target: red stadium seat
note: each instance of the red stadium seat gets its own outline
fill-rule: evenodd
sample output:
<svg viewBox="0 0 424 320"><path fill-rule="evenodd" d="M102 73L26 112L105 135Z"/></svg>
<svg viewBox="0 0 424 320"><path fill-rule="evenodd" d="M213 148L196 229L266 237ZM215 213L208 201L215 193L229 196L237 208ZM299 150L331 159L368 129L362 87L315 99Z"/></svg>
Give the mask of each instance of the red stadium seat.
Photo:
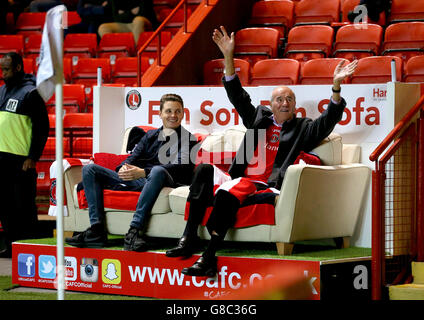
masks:
<svg viewBox="0 0 424 320"><path fill-rule="evenodd" d="M24 49L24 37L21 35L0 35L0 57L9 52L15 52L21 55L23 55Z"/></svg>
<svg viewBox="0 0 424 320"><path fill-rule="evenodd" d="M112 71L111 79L112 83L122 83L128 86L133 86L137 84L137 57L121 57L116 60L114 67ZM144 73L150 66L148 57L141 57L141 72Z"/></svg>
<svg viewBox="0 0 424 320"><path fill-rule="evenodd" d="M49 196L50 194L50 167L53 162L54 161L37 161L36 163L37 179L37 196Z"/></svg>
<svg viewBox="0 0 424 320"><path fill-rule="evenodd" d="M88 159L92 156L93 152L93 138L91 137L78 137L76 138L75 138L72 145L72 149L70 151L71 156L77 158L81 158Z"/></svg>
<svg viewBox="0 0 424 320"><path fill-rule="evenodd" d="M294 27L289 31L285 54L286 58L291 58L299 61L303 63L310 59L330 57L332 48L334 32L332 27L324 25L312 25L310 26L300 26Z"/></svg>
<svg viewBox="0 0 424 320"><path fill-rule="evenodd" d="M406 64L404 77L404 81L407 82L424 82L424 56L414 56L416 57L411 57Z"/></svg>
<svg viewBox="0 0 424 320"><path fill-rule="evenodd" d="M348 13L351 11L355 10L355 7L359 6L360 0L344 0L342 3L341 7L342 17L342 22L348 23L350 24L351 23L348 18ZM381 26L385 26L386 22L386 15L384 11L380 13L380 17L378 22L374 22L370 21L367 17L367 22L370 22L375 23ZM356 9L358 10L357 12L366 16L365 13L367 13L363 10L360 10L360 8ZM361 21L356 22L355 20L355 23L361 23ZM358 17L359 20L363 17Z"/></svg>
<svg viewBox="0 0 424 320"><path fill-rule="evenodd" d="M135 55L135 47L134 36L130 31L126 33L110 33L104 34L100 41L98 49L97 54L99 58L109 58L113 65L117 57L121 57L126 56L126 57Z"/></svg>
<svg viewBox="0 0 424 320"><path fill-rule="evenodd" d="M24 70L25 73L34 74L34 75L36 74L35 70L35 63L34 59L30 58L23 58Z"/></svg>
<svg viewBox="0 0 424 320"><path fill-rule="evenodd" d="M85 95L84 85L80 84L63 84L63 109L65 112L65 114L70 113L84 112L86 108ZM55 113L55 94L47 101L46 106L49 113Z"/></svg>
<svg viewBox="0 0 424 320"><path fill-rule="evenodd" d="M149 58L149 63L152 64L155 58L156 60L157 56L157 51L159 43L159 39L157 35L152 41L145 49L142 54L142 56L145 56ZM151 31L146 31L142 33L141 33L137 43L136 50L137 53L143 45L144 44L148 41L153 34L155 32ZM172 35L170 31L162 31L161 33L160 31L161 43L161 49L163 50L171 40L172 39Z"/></svg>
<svg viewBox="0 0 424 320"><path fill-rule="evenodd" d="M43 29L46 15L46 12L23 12L19 14L16 23L16 27L15 27L17 34L22 34L26 38L30 34L36 33L41 34Z"/></svg>
<svg viewBox="0 0 424 320"><path fill-rule="evenodd" d="M331 23L340 21L340 0L319 0L319 2L316 0L303 0L295 7L294 24L296 26L302 25L321 24L331 25Z"/></svg>
<svg viewBox="0 0 424 320"><path fill-rule="evenodd" d="M377 56L373 57L366 57L359 60L357 67L354 73L351 77L351 84L366 83L385 83L391 81L391 61L394 59L396 63L396 75L397 81L402 81L402 59L396 56Z"/></svg>
<svg viewBox="0 0 424 320"><path fill-rule="evenodd" d="M424 22L402 22L390 25L386 28L384 38L382 55L398 56L402 58L405 64L409 59L410 57L424 54Z"/></svg>
<svg viewBox="0 0 424 320"><path fill-rule="evenodd" d="M222 78L224 75L224 59L217 59L208 61L204 64L203 75L204 80L202 84L209 85L222 85ZM250 64L245 60L234 58L234 66L240 80L243 85L248 85L250 78Z"/></svg>
<svg viewBox="0 0 424 320"><path fill-rule="evenodd" d="M56 138L54 137L48 137L45 147L42 154L40 158L40 160L49 160L54 161L56 158L55 154L56 146ZM67 136L62 139L63 143L63 156L65 157L69 157L69 152L70 148L69 139Z"/></svg>
<svg viewBox="0 0 424 320"><path fill-rule="evenodd" d="M367 24L367 28L357 28L357 26L353 24L349 24L341 27L337 32L334 47L333 56L339 58L345 58L351 61L369 56L379 55L382 39L383 29L380 25L374 24Z"/></svg>
<svg viewBox="0 0 424 320"><path fill-rule="evenodd" d="M39 57L41 46L42 35L40 34L31 34L25 39L24 50L24 56L27 58L31 58L35 59L37 66L39 65Z"/></svg>
<svg viewBox="0 0 424 320"><path fill-rule="evenodd" d="M87 87L90 87L97 84L97 68L100 67L102 68L102 79L104 83L110 83L110 68L109 59L105 58L81 58L75 66L73 66L72 79L72 83L83 84Z"/></svg>
<svg viewBox="0 0 424 320"><path fill-rule="evenodd" d="M297 60L291 59L267 59L256 62L252 69L251 85L292 85L298 83L299 72L300 68L300 64Z"/></svg>
<svg viewBox="0 0 424 320"><path fill-rule="evenodd" d="M235 44L234 57L246 60L252 65L259 60L271 58L277 58L278 54L279 33L276 29L262 27L260 28L245 28L240 30L235 33Z"/></svg>
<svg viewBox="0 0 424 320"><path fill-rule="evenodd" d="M96 34L84 33L86 34L78 33L70 33L65 37L64 42L64 57L73 59L73 63L76 64L79 58L92 58L96 57L97 51L97 38Z"/></svg>
<svg viewBox="0 0 424 320"><path fill-rule="evenodd" d="M78 11L65 11L67 15L67 26L71 26L76 24L81 23L81 18L77 12Z"/></svg>
<svg viewBox="0 0 424 320"><path fill-rule="evenodd" d="M390 23L400 22L413 21L424 21L424 4L422 1L406 0L392 0L391 9L389 20Z"/></svg>
<svg viewBox="0 0 424 320"><path fill-rule="evenodd" d="M300 84L333 84L333 79L334 71L336 67L341 61L345 61L345 66L350 60L339 58L322 58L320 59L315 59L307 61L303 66L300 77ZM342 83L348 83L348 79L344 79L346 80Z"/></svg>
<svg viewBox="0 0 424 320"><path fill-rule="evenodd" d="M248 25L251 27L268 27L277 29L280 33L280 38L286 38L288 31L292 26L293 22L294 10L294 3L290 0L270 0L268 1L259 1L254 4L252 9L252 13Z"/></svg>
<svg viewBox="0 0 424 320"><path fill-rule="evenodd" d="M63 122L63 128L66 129L83 129L92 128L93 126L93 114L89 113L68 113L64 115Z"/></svg>

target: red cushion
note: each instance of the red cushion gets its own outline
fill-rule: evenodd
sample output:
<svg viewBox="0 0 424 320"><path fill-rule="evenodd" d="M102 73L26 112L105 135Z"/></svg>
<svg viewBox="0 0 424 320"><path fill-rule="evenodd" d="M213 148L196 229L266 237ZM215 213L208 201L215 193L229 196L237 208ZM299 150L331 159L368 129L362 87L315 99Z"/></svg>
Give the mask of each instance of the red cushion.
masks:
<svg viewBox="0 0 424 320"><path fill-rule="evenodd" d="M229 168L232 163L235 156L236 156L236 152L230 152L232 151L224 152L208 152L202 149L200 149L197 155L195 166L196 164L196 166L202 163L207 164L212 164L214 165L225 172L227 172Z"/></svg>
<svg viewBox="0 0 424 320"><path fill-rule="evenodd" d="M113 170L126 159L129 155L125 154L126 155L119 155L108 153L95 153L94 156L94 163L106 168Z"/></svg>
<svg viewBox="0 0 424 320"><path fill-rule="evenodd" d="M303 151L301 151L299 155L296 159L294 163L295 164L299 164L301 160L302 161L306 164L317 165L321 165L321 161L319 157L316 155L311 153L307 153Z"/></svg>

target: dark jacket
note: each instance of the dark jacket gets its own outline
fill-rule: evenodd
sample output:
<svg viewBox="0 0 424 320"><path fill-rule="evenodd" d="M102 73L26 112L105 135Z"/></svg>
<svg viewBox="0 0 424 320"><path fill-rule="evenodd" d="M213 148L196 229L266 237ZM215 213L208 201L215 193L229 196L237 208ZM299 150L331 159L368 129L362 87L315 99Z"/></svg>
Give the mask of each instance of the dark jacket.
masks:
<svg viewBox="0 0 424 320"><path fill-rule="evenodd" d="M167 169L174 181L176 185L190 185L194 167L195 156L199 146L196 146L197 140L195 136L181 126L169 137L164 137L161 127L155 130L150 130L142 137L130 156L117 167L116 172L120 169L123 164L127 163L144 169L147 177L154 166L161 166Z"/></svg>
<svg viewBox="0 0 424 320"><path fill-rule="evenodd" d="M35 76L28 74L23 74L17 83L12 86L3 85L0 89L0 118L9 121L21 121L21 123L25 123L22 119L29 117L31 126L21 126L21 132L9 132L5 129L5 124L0 126L0 137L3 141L19 134L28 134L31 136L29 149L27 155L17 155L13 152L0 152L0 158L15 157L20 160L29 158L37 162L43 151L49 132L49 120L45 104L35 87L36 81ZM23 133L22 130L28 131ZM17 101L16 106L15 101Z"/></svg>
<svg viewBox="0 0 424 320"><path fill-rule="evenodd" d="M294 163L300 151L308 152L314 148L325 138L329 135L337 123L341 120L346 103L344 99L339 104L329 103L328 108L318 118L314 120L307 118L294 118L288 121L284 122L280 134L279 147L276 155L272 172L268 180L269 186L280 189L288 166ZM232 81L223 81L229 100L233 104L243 121L244 126L249 129L238 151L236 157L229 170L229 173L233 179L244 175L246 169L249 161L252 157L257 146L258 136L258 129L264 129L273 124L273 114L270 108L265 106L258 106L256 109L252 104L249 94L242 88L239 78L236 76ZM249 145L247 142L249 136L255 141Z"/></svg>

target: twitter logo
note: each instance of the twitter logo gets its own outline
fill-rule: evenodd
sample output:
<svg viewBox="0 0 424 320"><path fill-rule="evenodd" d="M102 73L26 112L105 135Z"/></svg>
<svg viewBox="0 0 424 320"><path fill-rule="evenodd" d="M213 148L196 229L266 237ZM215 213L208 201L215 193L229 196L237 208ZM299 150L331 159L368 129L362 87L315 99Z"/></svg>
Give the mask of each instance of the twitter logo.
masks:
<svg viewBox="0 0 424 320"><path fill-rule="evenodd" d="M51 279L55 279L56 277L56 260L55 256L47 255L40 255L39 258L39 267L38 269L40 278Z"/></svg>

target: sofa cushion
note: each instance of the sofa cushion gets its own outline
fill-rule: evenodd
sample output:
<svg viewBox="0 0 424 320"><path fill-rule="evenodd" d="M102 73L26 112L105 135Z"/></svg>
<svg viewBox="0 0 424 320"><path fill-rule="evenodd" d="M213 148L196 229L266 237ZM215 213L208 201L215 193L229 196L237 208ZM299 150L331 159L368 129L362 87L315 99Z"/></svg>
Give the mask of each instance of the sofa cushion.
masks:
<svg viewBox="0 0 424 320"><path fill-rule="evenodd" d="M108 153L95 153L93 159L94 163L111 170L115 170L115 168L123 162L129 155L127 154L119 155Z"/></svg>
<svg viewBox="0 0 424 320"><path fill-rule="evenodd" d="M333 165L340 165L342 162L342 139L340 135L336 133L332 133L320 143L320 145L313 149L312 152L317 154L321 160L322 165L332 166Z"/></svg>
<svg viewBox="0 0 424 320"><path fill-rule="evenodd" d="M233 126L223 131L219 132L215 132L206 137L203 142L201 146L202 149L209 152L236 152L238 149L244 137L246 130L245 126L240 125L236 125L238 126Z"/></svg>
<svg viewBox="0 0 424 320"><path fill-rule="evenodd" d="M140 194L140 192L130 191L104 190L104 203L105 211L114 211L118 210L129 211L135 211L136 207ZM151 214L162 214L169 213L171 210L169 203L169 199L168 195L173 189L168 187L164 187L161 191L151 211ZM77 191L77 195L78 203L80 209L84 209L88 208L87 199L86 201L84 190Z"/></svg>
<svg viewBox="0 0 424 320"><path fill-rule="evenodd" d="M176 214L183 215L184 215L187 199L189 192L189 186L184 186L173 189L169 194L169 204L172 212Z"/></svg>

